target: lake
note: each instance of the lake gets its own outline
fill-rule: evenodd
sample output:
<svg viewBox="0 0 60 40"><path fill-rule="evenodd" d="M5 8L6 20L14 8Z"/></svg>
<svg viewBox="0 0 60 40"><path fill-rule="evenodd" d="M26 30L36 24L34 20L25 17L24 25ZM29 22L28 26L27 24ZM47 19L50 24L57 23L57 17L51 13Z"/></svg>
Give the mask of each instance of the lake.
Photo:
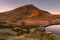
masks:
<svg viewBox="0 0 60 40"><path fill-rule="evenodd" d="M51 32L55 34L60 36L60 25L52 25L54 26L50 26L46 28L46 31Z"/></svg>

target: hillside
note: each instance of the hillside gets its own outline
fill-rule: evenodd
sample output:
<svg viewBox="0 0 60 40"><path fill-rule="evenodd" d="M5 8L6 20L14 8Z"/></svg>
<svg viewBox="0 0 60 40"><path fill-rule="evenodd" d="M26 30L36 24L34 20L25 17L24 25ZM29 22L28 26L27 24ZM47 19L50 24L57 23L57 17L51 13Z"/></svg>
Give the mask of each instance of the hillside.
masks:
<svg viewBox="0 0 60 40"><path fill-rule="evenodd" d="M34 28L30 30L30 33L29 34L21 33L13 31L10 29L5 28L1 29L0 27L0 40L60 40L60 37L57 35L50 33L46 32L42 32L38 30L35 30ZM20 35L21 34L23 35Z"/></svg>
<svg viewBox="0 0 60 40"><path fill-rule="evenodd" d="M52 23L55 23L56 24L56 23L60 23L60 15L54 15L46 11L40 9L31 4L30 5L25 5L21 7L18 7L18 8L12 10L0 13L0 22L7 22L7 24L14 24L14 22L17 22L15 24L21 24L19 22L21 22L22 20L29 24L30 23L31 24L32 23L35 24L35 23L38 23L39 24L40 21L44 26L45 24L49 24L49 20L52 21ZM37 21L40 20L39 22ZM30 23L30 22L32 22ZM27 22L28 21L28 22Z"/></svg>

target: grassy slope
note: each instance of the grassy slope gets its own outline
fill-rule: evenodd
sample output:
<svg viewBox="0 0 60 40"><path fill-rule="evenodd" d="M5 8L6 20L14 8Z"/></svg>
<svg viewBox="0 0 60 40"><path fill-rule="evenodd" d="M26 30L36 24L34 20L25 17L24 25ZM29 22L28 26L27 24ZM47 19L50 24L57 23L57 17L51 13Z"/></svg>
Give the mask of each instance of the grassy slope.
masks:
<svg viewBox="0 0 60 40"><path fill-rule="evenodd" d="M60 37L55 36L55 35L44 32L36 31L34 32L29 33L31 34L25 34L20 36L16 36L9 39L10 40L19 40L17 39L22 40L41 40L39 39L44 40L60 40ZM42 34L43 34L43 35L42 36Z"/></svg>

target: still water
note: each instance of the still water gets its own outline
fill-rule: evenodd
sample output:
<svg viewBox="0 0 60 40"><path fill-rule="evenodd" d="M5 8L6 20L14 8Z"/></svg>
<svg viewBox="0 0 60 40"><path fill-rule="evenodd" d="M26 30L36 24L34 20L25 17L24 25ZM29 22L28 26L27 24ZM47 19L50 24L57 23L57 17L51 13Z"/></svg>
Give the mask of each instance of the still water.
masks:
<svg viewBox="0 0 60 40"><path fill-rule="evenodd" d="M52 25L54 26L50 26L46 28L46 31L51 32L55 34L60 36L60 25Z"/></svg>

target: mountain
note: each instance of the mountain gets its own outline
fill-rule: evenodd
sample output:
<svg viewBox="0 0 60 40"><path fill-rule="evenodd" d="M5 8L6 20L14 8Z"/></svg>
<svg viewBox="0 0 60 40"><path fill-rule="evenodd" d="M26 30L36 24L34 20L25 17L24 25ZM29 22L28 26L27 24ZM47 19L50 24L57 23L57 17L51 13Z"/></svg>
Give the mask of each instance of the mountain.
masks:
<svg viewBox="0 0 60 40"><path fill-rule="evenodd" d="M44 24L45 23L45 24L48 23L47 21L51 20L54 22L52 23L60 23L60 15L54 15L46 11L42 10L31 4L29 5L25 5L12 10L0 13L0 21L3 21L8 22L6 21L12 22L20 22L22 20L26 20L24 21L27 22L32 23L32 21L34 25L34 21L36 24L37 22L40 23L40 22ZM20 20L20 21L19 21L19 20ZM46 20L46 21L45 21L45 20Z"/></svg>
<svg viewBox="0 0 60 40"><path fill-rule="evenodd" d="M1 13L0 16L9 17L7 18L8 20L10 16L10 18L14 19L12 18L17 19L20 18L18 19L24 18L22 19L27 18L34 18L44 16L45 17L49 15L50 15L50 13L46 11L38 9L38 8L31 4L32 5L27 5L17 8L13 10Z"/></svg>

